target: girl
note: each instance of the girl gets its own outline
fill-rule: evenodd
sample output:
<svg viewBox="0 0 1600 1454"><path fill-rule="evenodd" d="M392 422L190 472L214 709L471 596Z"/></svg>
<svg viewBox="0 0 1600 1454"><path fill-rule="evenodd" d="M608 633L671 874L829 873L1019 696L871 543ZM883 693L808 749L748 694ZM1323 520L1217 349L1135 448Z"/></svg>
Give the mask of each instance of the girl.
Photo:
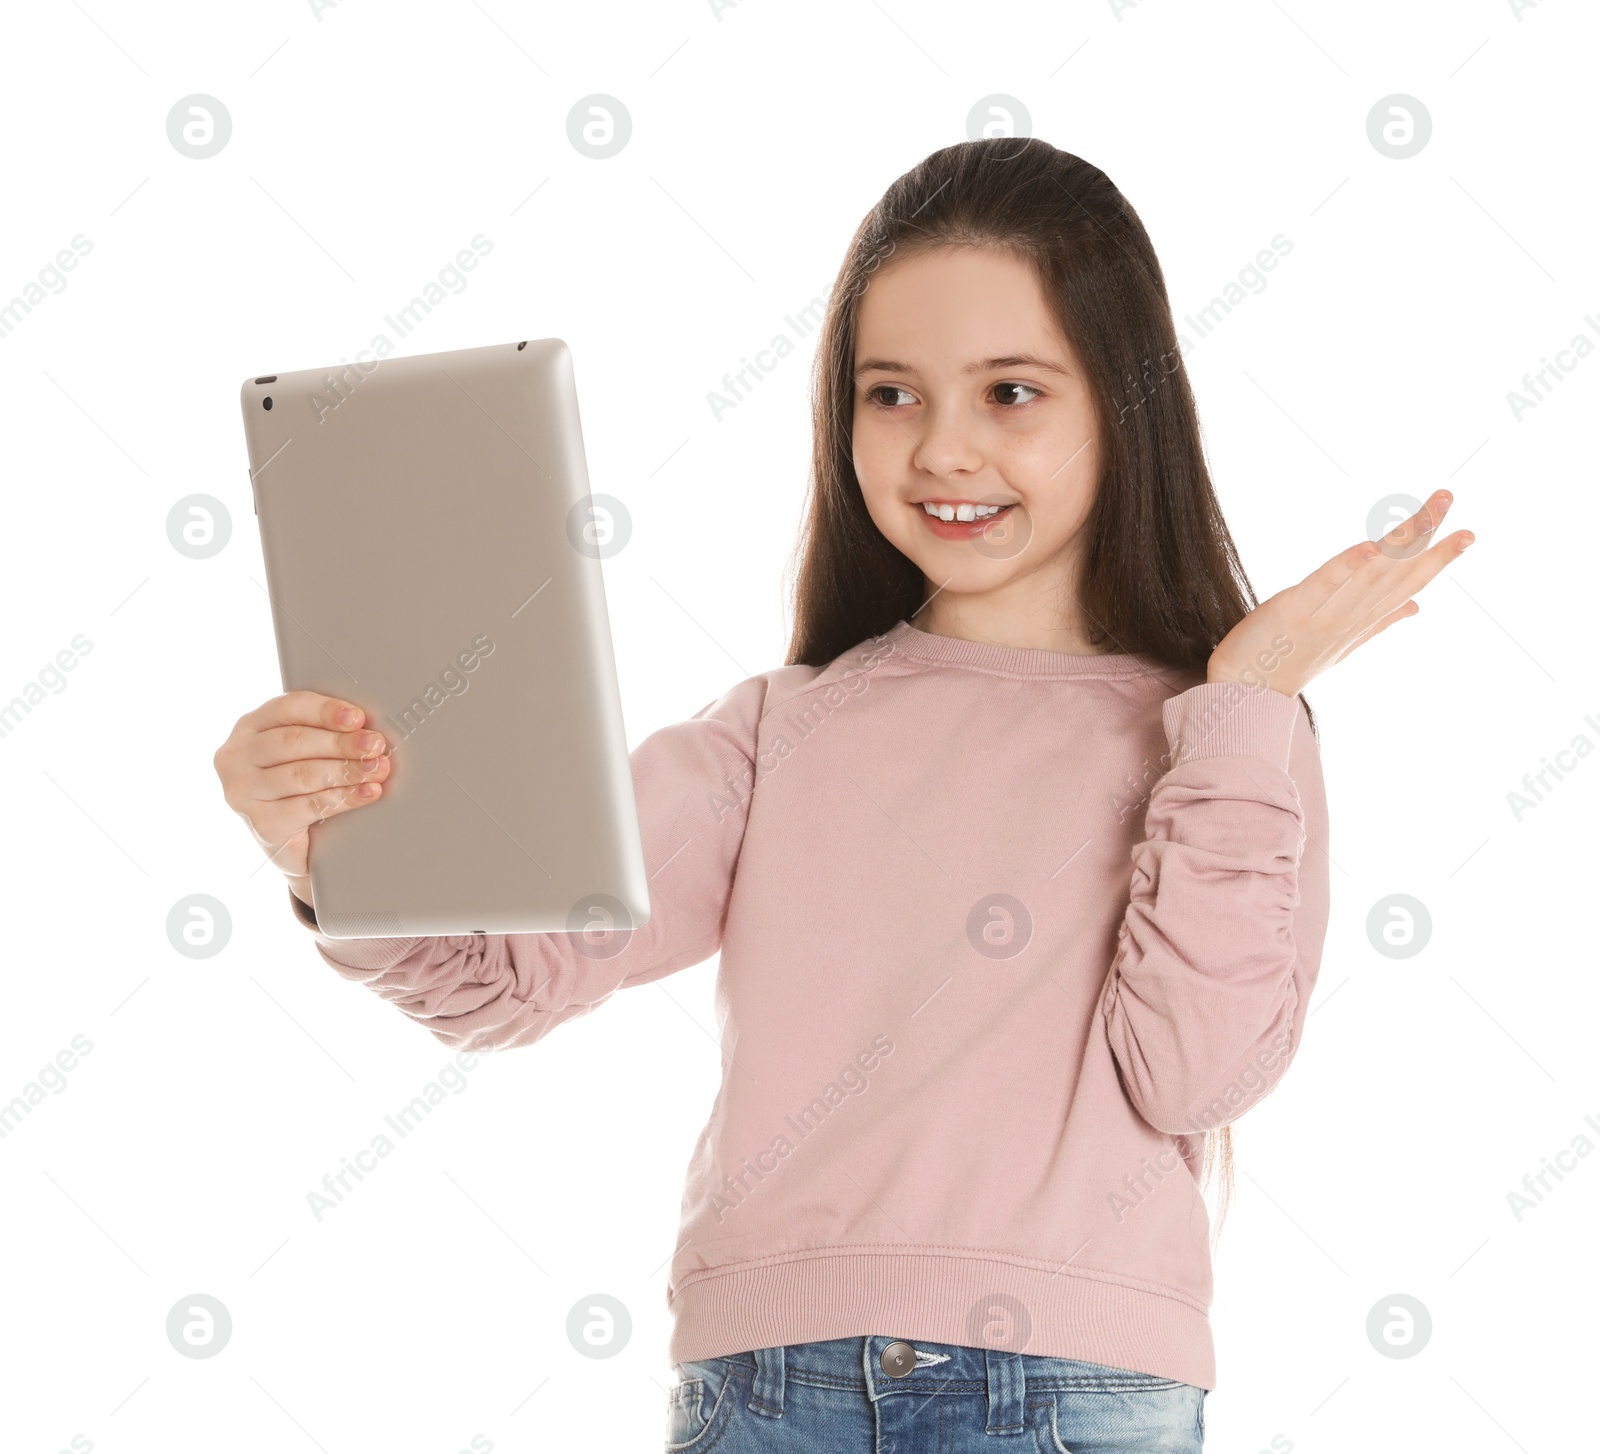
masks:
<svg viewBox="0 0 1600 1454"><path fill-rule="evenodd" d="M1032 1435L1032 1447L1068 1451L1199 1450L1213 1369L1207 1209L1198 1188L1229 1161L1229 1124L1275 1086L1299 1047L1328 915L1327 820L1318 748L1302 686L1357 645L1418 610L1411 597L1471 542L1465 531L1426 548L1451 499L1441 491L1391 536L1345 549L1301 583L1257 605L1212 489L1160 267L1139 218L1102 171L1043 142L990 139L941 149L894 183L858 229L832 292L815 367L815 455L787 664L739 683L687 721L654 732L631 755L653 910L636 931L335 940L318 933L308 881L308 825L379 797L389 760L356 704L293 691L244 716L215 759L228 799L289 878L292 903L325 960L457 1048L528 1045L609 997L720 953L723 1083L691 1159L668 1291L675 1369L666 1448L695 1451L992 1449L986 1435Z"/></svg>

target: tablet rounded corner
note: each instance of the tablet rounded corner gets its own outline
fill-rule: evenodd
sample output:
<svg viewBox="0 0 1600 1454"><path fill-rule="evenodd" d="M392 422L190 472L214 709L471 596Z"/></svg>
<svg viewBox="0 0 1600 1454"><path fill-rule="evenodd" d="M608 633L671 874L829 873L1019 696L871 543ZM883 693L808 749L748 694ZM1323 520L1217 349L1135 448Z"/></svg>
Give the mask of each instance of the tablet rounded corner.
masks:
<svg viewBox="0 0 1600 1454"><path fill-rule="evenodd" d="M528 346L532 353L534 366L546 377L559 377L571 383L575 382L574 363L572 349L565 339L558 336L529 341Z"/></svg>

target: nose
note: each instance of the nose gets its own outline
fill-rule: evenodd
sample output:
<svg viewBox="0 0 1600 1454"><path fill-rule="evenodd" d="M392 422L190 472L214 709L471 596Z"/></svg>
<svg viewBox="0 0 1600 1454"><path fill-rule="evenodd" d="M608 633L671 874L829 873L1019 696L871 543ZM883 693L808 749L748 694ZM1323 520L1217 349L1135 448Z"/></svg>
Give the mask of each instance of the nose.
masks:
<svg viewBox="0 0 1600 1454"><path fill-rule="evenodd" d="M969 420L956 408L933 406L925 412L922 430L913 453L913 463L917 468L942 479L948 479L960 474L974 474L981 468L982 460L974 439Z"/></svg>

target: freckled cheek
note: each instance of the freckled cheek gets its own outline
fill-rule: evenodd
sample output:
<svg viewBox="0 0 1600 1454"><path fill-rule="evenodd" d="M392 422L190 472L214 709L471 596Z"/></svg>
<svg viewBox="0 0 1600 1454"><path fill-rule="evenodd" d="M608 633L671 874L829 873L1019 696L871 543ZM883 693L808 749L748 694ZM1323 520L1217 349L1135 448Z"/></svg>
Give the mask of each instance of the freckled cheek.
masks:
<svg viewBox="0 0 1600 1454"><path fill-rule="evenodd" d="M1083 441L1063 441L1053 435L1016 443L1014 450L998 462L1004 482L1023 497L1037 530L1048 537L1080 527L1093 500L1098 463L1093 444L1083 447Z"/></svg>
<svg viewBox="0 0 1600 1454"><path fill-rule="evenodd" d="M909 452L909 444L900 436L904 448L899 448L895 440L875 430L857 426L852 437L852 460L857 476L865 489L877 484L892 489L894 472L904 470L904 461Z"/></svg>
<svg viewBox="0 0 1600 1454"><path fill-rule="evenodd" d="M1054 436L1048 430L1014 431L994 442L991 457L999 472L1011 488L1026 493L1052 490L1070 470L1070 466L1060 474L1051 477L1068 451L1058 449Z"/></svg>
<svg viewBox="0 0 1600 1454"><path fill-rule="evenodd" d="M865 447L858 441L852 451L852 463L857 480L870 514L879 520L880 528L886 523L882 518L888 509L886 502L892 499L895 493L895 476L886 468L870 446Z"/></svg>

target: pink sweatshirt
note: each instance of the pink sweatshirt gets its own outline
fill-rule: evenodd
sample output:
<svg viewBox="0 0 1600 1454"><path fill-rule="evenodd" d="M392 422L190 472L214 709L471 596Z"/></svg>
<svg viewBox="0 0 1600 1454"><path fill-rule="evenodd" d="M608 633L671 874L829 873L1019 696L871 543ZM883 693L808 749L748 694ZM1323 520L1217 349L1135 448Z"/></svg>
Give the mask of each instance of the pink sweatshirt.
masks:
<svg viewBox="0 0 1600 1454"><path fill-rule="evenodd" d="M1214 1387L1208 1216L1196 1184L1203 1131L1232 1121L1273 1088L1299 1046L1329 916L1326 805L1317 747L1299 700L1267 687L1208 682L1137 655L1079 656L936 636L902 622L823 667L785 666L744 680L688 720L656 730L631 755L653 915L612 958L588 957L564 933L314 941L337 973L365 984L450 1047L479 1050L527 1045L627 988L721 955L717 984L723 1082L688 1165L681 1228L669 1275L673 1362L832 1337L879 1334L1080 1359Z"/></svg>

